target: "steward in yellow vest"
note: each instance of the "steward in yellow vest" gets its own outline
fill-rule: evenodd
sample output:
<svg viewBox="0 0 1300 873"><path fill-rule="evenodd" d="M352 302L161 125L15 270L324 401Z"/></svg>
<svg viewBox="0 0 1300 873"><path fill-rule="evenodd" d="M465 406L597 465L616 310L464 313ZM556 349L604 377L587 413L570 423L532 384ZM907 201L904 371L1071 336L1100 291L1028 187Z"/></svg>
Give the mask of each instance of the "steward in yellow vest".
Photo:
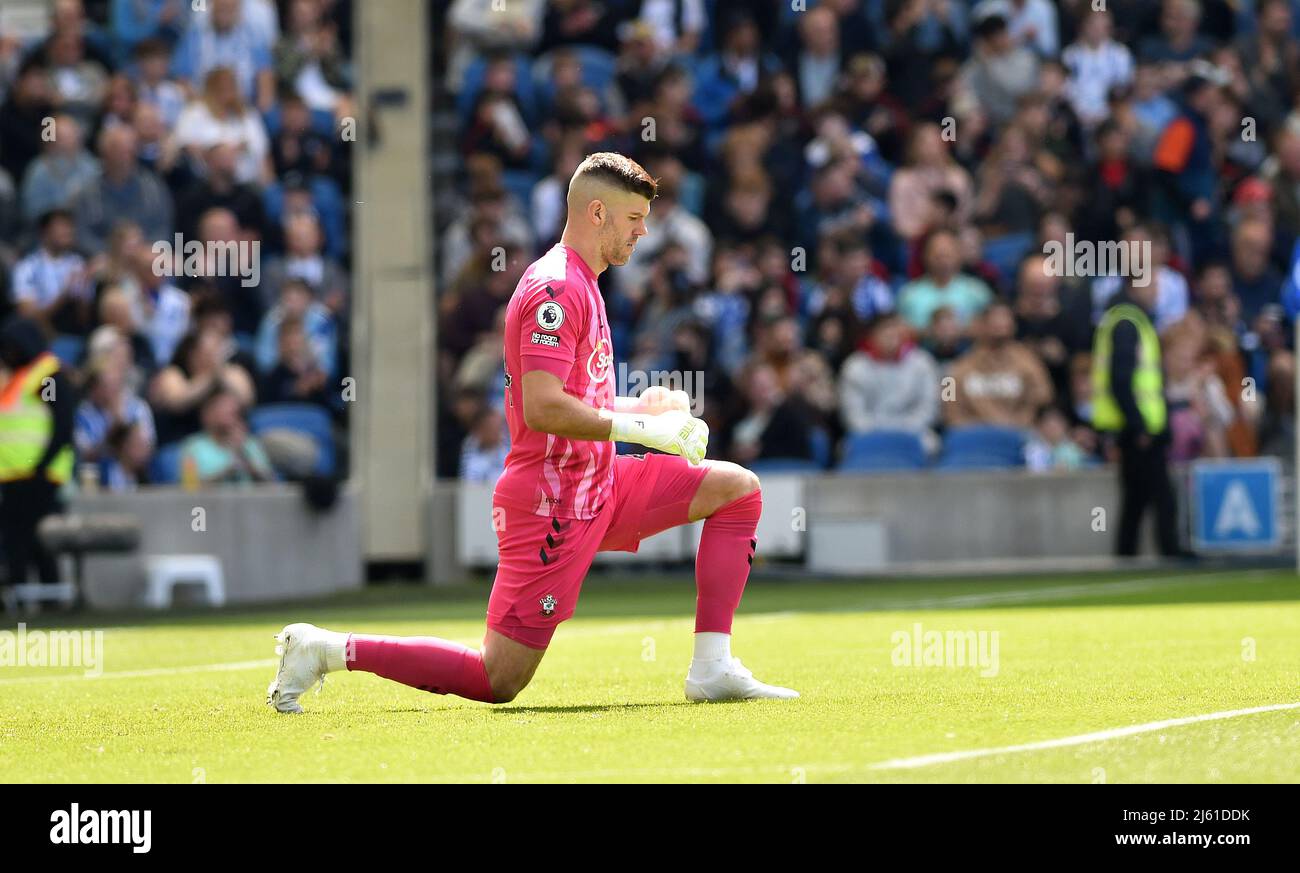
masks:
<svg viewBox="0 0 1300 873"><path fill-rule="evenodd" d="M1177 509L1167 463L1168 437L1160 342L1152 317L1158 286L1152 276L1146 287L1127 282L1125 289L1112 300L1097 328L1094 338L1092 367L1093 425L1098 431L1116 434L1119 451L1122 504L1116 551L1120 556L1136 556L1141 518L1150 504L1155 510L1160 551L1167 556L1182 556L1177 529Z"/></svg>
<svg viewBox="0 0 1300 873"><path fill-rule="evenodd" d="M57 569L53 556L40 544L36 531L41 519L58 511L58 488L72 476L73 462L72 434L76 400L72 384L60 368L59 361L49 351L41 328L31 319L14 316L0 326L0 442L0 538L5 548L8 584L26 583L29 566L36 565L42 583L57 583Z"/></svg>

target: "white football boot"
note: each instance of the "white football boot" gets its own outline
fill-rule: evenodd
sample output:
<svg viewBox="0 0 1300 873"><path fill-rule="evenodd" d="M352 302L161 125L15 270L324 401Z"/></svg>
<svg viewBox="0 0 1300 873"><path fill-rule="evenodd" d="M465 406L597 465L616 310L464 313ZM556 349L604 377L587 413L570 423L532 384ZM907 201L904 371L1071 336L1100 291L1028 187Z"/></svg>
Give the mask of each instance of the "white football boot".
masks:
<svg viewBox="0 0 1300 873"><path fill-rule="evenodd" d="M735 657L713 661L694 661L685 682L685 696L691 702L702 702L757 699L790 699L800 697L799 693L791 689L765 684L755 680L751 672Z"/></svg>
<svg viewBox="0 0 1300 873"><path fill-rule="evenodd" d="M326 645L328 632L308 623L296 623L285 626L275 637L278 643L276 650L281 657L277 676L267 689L267 703L282 713L302 713L303 709L298 702L299 696L318 683L322 688L327 670Z"/></svg>

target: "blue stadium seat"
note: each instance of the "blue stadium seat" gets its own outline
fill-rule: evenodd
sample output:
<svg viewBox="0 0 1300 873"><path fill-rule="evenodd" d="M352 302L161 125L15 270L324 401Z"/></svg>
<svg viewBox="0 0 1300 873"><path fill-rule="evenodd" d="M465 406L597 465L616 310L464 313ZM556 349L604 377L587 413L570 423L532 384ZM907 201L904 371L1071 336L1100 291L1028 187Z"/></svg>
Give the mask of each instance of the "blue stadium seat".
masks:
<svg viewBox="0 0 1300 873"><path fill-rule="evenodd" d="M152 484L161 485L172 485L180 483L181 473L181 443L177 442L158 448L151 461L149 471L150 480Z"/></svg>
<svg viewBox="0 0 1300 873"><path fill-rule="evenodd" d="M829 435L824 429L817 427L810 430L809 437L814 461L823 469L831 467L832 447Z"/></svg>
<svg viewBox="0 0 1300 873"><path fill-rule="evenodd" d="M1017 233L985 240L983 250L984 258L993 264L1000 272L1003 280L1010 285L1015 284L1019 263L1034 245L1034 236L1030 233Z"/></svg>
<svg viewBox="0 0 1300 873"><path fill-rule="evenodd" d="M842 472L882 472L919 469L925 466L926 454L920 437L913 432L890 430L878 430L848 436L844 443L844 454L838 468Z"/></svg>
<svg viewBox="0 0 1300 873"><path fill-rule="evenodd" d="M302 403L277 403L259 406L249 413L249 422L252 432L256 435L272 429L285 429L299 432L313 439L318 449L317 463L315 472L319 475L328 476L333 474L335 466L335 448L331 418L327 411L317 405Z"/></svg>
<svg viewBox="0 0 1300 873"><path fill-rule="evenodd" d="M55 337L51 344L51 350L62 363L69 368L77 366L81 359L85 348L85 342L84 338L72 335L59 334Z"/></svg>
<svg viewBox="0 0 1300 873"><path fill-rule="evenodd" d="M1008 468L1022 466L1024 462L1024 435L1017 429L992 426L975 425L950 429L945 436L943 448L938 464L939 468L948 470L994 468Z"/></svg>

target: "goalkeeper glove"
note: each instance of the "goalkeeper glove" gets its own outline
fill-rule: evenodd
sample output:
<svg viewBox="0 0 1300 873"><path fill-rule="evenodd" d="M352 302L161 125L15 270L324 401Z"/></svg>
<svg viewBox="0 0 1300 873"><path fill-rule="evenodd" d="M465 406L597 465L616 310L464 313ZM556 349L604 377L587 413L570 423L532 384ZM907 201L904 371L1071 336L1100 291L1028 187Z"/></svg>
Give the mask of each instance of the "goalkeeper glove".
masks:
<svg viewBox="0 0 1300 873"><path fill-rule="evenodd" d="M706 454L709 430L705 422L679 410L673 410L657 415L638 413L612 412L605 410L601 415L611 420L610 440L620 442L632 442L680 456L693 465L699 464Z"/></svg>

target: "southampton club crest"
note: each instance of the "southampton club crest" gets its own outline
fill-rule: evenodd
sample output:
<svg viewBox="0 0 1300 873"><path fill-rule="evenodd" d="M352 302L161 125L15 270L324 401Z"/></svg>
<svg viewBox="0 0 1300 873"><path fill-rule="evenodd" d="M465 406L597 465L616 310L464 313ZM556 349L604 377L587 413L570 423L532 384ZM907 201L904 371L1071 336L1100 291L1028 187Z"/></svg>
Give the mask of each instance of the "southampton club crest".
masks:
<svg viewBox="0 0 1300 873"><path fill-rule="evenodd" d="M541 614L544 616L551 616L554 612L557 606L557 602L553 595L548 594L538 602L541 604Z"/></svg>

